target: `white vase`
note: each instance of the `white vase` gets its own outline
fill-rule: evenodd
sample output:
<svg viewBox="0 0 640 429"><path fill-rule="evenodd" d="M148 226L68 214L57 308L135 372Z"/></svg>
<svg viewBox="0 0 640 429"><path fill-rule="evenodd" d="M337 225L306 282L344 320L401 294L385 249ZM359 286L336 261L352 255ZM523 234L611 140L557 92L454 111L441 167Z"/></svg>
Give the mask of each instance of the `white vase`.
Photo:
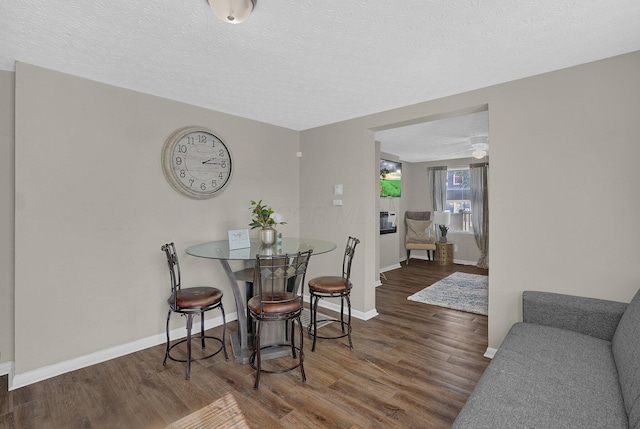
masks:
<svg viewBox="0 0 640 429"><path fill-rule="evenodd" d="M275 244L277 236L277 231L274 229L270 227L266 228L264 228L259 231L259 239L261 244L265 246L270 246L274 244Z"/></svg>

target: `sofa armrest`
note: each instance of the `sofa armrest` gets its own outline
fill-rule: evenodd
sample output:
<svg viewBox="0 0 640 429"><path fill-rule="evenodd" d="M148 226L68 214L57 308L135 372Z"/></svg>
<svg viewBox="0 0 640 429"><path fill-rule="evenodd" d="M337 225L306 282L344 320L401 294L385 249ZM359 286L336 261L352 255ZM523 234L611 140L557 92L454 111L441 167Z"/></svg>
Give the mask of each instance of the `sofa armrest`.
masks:
<svg viewBox="0 0 640 429"><path fill-rule="evenodd" d="M620 320L628 305L626 303L545 292L531 291L523 291L523 322L566 329L598 338L611 341Z"/></svg>

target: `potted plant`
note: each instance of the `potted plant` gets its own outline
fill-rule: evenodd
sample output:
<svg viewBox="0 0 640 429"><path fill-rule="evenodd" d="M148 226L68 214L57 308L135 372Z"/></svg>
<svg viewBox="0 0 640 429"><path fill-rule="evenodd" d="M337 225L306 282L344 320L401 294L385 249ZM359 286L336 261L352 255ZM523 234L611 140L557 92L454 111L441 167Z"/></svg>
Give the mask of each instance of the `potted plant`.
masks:
<svg viewBox="0 0 640 429"><path fill-rule="evenodd" d="M262 203L262 199L258 201L251 201L251 205L250 209L253 216L252 221L249 225L252 229L261 228L259 236L260 240L263 245L273 245L276 241L276 237L277 233L274 227L278 224L286 224L278 213L275 213L272 208Z"/></svg>
<svg viewBox="0 0 640 429"><path fill-rule="evenodd" d="M439 241L442 243L446 243L447 242L447 238L446 236L449 229L446 225L440 224L438 226L440 230L441 236Z"/></svg>

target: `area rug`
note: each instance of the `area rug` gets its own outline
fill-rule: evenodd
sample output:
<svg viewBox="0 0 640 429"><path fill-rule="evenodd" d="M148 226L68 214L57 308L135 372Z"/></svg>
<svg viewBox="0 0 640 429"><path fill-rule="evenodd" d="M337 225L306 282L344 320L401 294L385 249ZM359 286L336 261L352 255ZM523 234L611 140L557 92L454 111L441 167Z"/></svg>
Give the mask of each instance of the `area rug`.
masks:
<svg viewBox="0 0 640 429"><path fill-rule="evenodd" d="M407 298L407 299L428 304L444 307L467 312L484 315L488 315L488 276L456 272Z"/></svg>

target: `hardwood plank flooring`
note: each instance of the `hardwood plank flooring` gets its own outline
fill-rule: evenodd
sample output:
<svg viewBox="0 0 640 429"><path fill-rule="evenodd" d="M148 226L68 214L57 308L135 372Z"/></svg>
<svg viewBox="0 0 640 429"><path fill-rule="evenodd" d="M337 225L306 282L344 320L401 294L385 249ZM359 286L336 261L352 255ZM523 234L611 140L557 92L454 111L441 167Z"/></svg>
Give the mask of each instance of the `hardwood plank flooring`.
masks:
<svg viewBox="0 0 640 429"><path fill-rule="evenodd" d="M461 265L442 267L431 262L413 259L409 265L385 273L386 279L376 291L376 305L379 315L369 321L353 320L353 352L348 348L346 340L318 340L316 352L310 352L311 341L305 336L305 368L308 382L301 383L299 370L283 374L263 374L259 392L253 389L254 373L250 366L227 362L219 354L209 360L193 362L191 381L184 381L184 364L171 361L163 368L164 345L161 345L43 381L11 392L7 391L7 376L0 377L0 428L162 428L218 400L234 399L242 414L244 427L281 428L327 427L340 428L449 428L489 362L483 355L487 346L487 317L438 307L407 300L408 296L456 271L488 275L487 270ZM336 322L320 329L328 331L339 330ZM237 330L237 322L229 323L230 330ZM219 327L211 331L220 336Z"/></svg>

